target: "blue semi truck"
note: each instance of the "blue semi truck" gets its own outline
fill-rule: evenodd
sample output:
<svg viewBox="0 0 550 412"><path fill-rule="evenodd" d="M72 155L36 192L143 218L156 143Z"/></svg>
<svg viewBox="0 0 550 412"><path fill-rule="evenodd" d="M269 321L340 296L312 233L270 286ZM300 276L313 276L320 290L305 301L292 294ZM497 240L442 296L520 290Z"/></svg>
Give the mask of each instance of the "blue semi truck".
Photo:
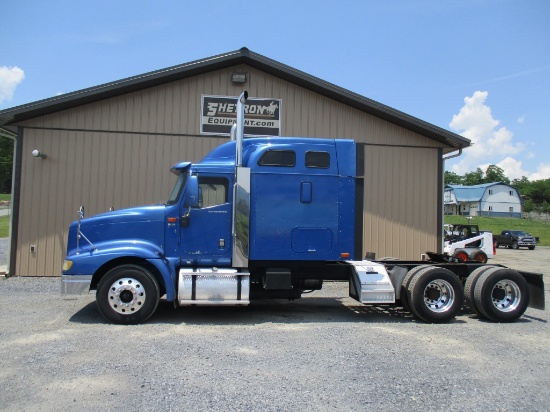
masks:
<svg viewBox="0 0 550 412"><path fill-rule="evenodd" d="M79 219L70 225L61 279L61 294L80 294L95 290L98 309L105 318L113 323L132 324L144 322L154 313L161 298L178 306L203 305L247 305L255 299L299 299L304 292L321 289L325 280L348 282L350 296L364 304L401 305L422 321L440 323L452 320L465 303L481 317L498 322L515 321L529 307L544 309L544 292L542 275L474 262L463 262L453 257L429 252L430 259L421 261L386 260L365 260L362 242L363 152L353 140L306 138L243 138L246 91L238 99L237 116L231 141L216 148L199 163L181 162L171 168L177 181L166 203L113 211L85 218L82 207Z"/></svg>

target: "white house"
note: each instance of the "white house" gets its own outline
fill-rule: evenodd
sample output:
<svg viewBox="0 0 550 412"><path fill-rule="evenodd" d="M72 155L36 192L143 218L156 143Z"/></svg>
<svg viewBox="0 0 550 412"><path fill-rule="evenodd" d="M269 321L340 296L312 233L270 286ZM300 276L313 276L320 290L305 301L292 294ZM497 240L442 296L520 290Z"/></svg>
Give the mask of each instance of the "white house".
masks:
<svg viewBox="0 0 550 412"><path fill-rule="evenodd" d="M482 216L499 216L514 217L521 218L522 204L518 190L509 185L500 182L490 183L470 186L456 185L446 185L444 193L444 214L449 215Z"/></svg>

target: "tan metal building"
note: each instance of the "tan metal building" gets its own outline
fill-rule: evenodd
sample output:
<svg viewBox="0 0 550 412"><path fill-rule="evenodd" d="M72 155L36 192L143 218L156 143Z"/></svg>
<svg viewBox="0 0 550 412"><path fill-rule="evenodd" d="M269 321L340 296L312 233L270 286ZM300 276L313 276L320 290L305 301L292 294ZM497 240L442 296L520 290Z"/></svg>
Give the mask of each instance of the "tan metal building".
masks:
<svg viewBox="0 0 550 412"><path fill-rule="evenodd" d="M11 276L59 276L66 249L67 228L82 204L88 215L135 205L164 202L175 180L168 167L180 160L198 161L212 149L228 140L228 136L200 135L201 101L202 95L237 96L246 89L250 96L281 100L281 136L351 138L365 145L363 239L366 251L375 252L377 257L390 256L405 259L417 259L427 250L440 251L442 246L443 180L444 157L470 145L470 140L243 48L236 51L5 110L0 112L0 127L16 133L16 145L10 262L7 270ZM246 83L236 83L231 80L234 73L246 74Z"/></svg>

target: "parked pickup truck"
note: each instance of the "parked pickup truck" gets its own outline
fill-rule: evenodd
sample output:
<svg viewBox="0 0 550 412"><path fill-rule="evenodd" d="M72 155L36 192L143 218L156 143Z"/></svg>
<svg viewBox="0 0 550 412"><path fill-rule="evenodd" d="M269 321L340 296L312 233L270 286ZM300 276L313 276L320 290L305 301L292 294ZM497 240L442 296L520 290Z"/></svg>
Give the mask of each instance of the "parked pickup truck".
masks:
<svg viewBox="0 0 550 412"><path fill-rule="evenodd" d="M508 248L517 249L521 247L526 247L531 250L535 249L536 242L536 238L523 231L517 230L503 230L501 234L493 236L495 247L503 246L507 246Z"/></svg>

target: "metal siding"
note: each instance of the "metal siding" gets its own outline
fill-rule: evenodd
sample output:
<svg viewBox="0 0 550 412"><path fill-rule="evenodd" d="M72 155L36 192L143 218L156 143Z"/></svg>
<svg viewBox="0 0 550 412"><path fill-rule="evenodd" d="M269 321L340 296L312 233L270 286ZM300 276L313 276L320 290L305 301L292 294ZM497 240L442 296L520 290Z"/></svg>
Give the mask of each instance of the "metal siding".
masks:
<svg viewBox="0 0 550 412"><path fill-rule="evenodd" d="M21 195L16 274L34 276L59 275L65 247L68 224L76 218L76 211L81 204L85 205L87 215L135 205L162 202L168 195L175 178L167 169L179 160L198 161L213 148L226 141L227 137L205 137L199 135L201 94L238 96L244 87L230 83L230 76L233 71L247 71L249 80L245 86L251 97L269 97L282 99L282 135L334 138L351 138L367 144L365 162L364 242L366 249L382 256L416 259L426 250L436 250L436 210L441 201L437 199L437 148L443 147L440 143L271 75L245 65L233 67L138 91L26 121L22 164ZM49 156L44 160L33 158L30 153L35 147ZM29 253L30 244L36 244L37 252L34 256Z"/></svg>
<svg viewBox="0 0 550 412"><path fill-rule="evenodd" d="M66 237L69 223L76 219L79 206L84 204L86 216L106 211L111 207L118 209L141 204L160 203L167 198L176 177L169 172L170 166L191 153L195 162L226 139L215 138L198 138L93 132L26 129L22 165L22 188L19 233L17 244L16 270L18 275L35 276L59 276L66 247ZM46 159L34 158L30 153L36 147L47 155ZM36 253L30 254L30 244L36 245Z"/></svg>
<svg viewBox="0 0 550 412"><path fill-rule="evenodd" d="M367 145L365 151L364 241L366 251L375 252L377 257L394 257L402 259L419 259L422 252L438 250L437 237L439 199L437 195L438 151L433 149L374 146Z"/></svg>

